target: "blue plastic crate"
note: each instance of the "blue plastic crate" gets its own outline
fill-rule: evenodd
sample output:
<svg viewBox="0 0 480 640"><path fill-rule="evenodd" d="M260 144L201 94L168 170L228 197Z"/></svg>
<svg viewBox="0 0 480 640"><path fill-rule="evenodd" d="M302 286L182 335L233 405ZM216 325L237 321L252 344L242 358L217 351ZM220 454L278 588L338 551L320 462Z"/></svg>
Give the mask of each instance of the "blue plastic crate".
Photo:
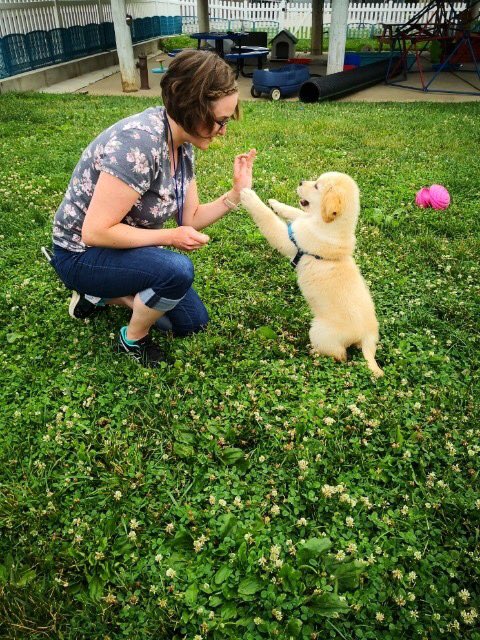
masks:
<svg viewBox="0 0 480 640"><path fill-rule="evenodd" d="M72 58L82 57L88 54L88 50L85 38L84 28L80 26L73 26L66 29L67 33L70 40L70 54Z"/></svg>
<svg viewBox="0 0 480 640"><path fill-rule="evenodd" d="M154 16L152 19L152 28L154 37L161 35L160 18L159 16Z"/></svg>
<svg viewBox="0 0 480 640"><path fill-rule="evenodd" d="M89 23L83 27L84 31L85 40L86 48L88 54L93 54L102 51L102 45L101 36L100 25L96 23Z"/></svg>
<svg viewBox="0 0 480 640"><path fill-rule="evenodd" d="M113 22L104 22L100 24L101 29L101 33L102 49L105 50L114 49L116 45L115 35Z"/></svg>
<svg viewBox="0 0 480 640"><path fill-rule="evenodd" d="M5 61L3 51L3 40L4 39L0 38L0 79L3 78L9 77L10 74Z"/></svg>
<svg viewBox="0 0 480 640"><path fill-rule="evenodd" d="M58 63L66 61L69 59L65 51L64 41L65 37L65 28L57 28L49 31L49 37L51 45L53 63Z"/></svg>
<svg viewBox="0 0 480 640"><path fill-rule="evenodd" d="M47 31L41 30L35 30L25 34L25 45L27 49L31 63L31 68L33 69L49 65L53 63L53 57L51 45L51 40Z"/></svg>
<svg viewBox="0 0 480 640"><path fill-rule="evenodd" d="M174 19L174 34L182 34L183 25L182 24L182 16L175 16Z"/></svg>
<svg viewBox="0 0 480 640"><path fill-rule="evenodd" d="M4 62L9 73L10 76L31 70L32 66L25 40L24 34L10 34L3 37L3 52Z"/></svg>

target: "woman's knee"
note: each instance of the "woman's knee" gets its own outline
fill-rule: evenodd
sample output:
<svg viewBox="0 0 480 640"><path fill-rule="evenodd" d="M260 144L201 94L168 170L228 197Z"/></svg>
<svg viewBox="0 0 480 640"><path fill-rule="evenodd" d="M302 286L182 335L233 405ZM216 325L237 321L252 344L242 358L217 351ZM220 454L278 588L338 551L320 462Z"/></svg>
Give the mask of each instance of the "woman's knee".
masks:
<svg viewBox="0 0 480 640"><path fill-rule="evenodd" d="M194 267L192 261L186 256L178 254L172 254L174 257L170 265L171 271L171 285L177 289L183 291L182 295L187 292L192 285L194 278Z"/></svg>

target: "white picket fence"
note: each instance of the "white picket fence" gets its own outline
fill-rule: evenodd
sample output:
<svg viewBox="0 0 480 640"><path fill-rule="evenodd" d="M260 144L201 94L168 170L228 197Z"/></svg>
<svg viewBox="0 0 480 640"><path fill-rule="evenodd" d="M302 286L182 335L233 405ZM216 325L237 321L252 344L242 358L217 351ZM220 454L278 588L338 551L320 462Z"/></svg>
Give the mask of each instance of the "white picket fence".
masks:
<svg viewBox="0 0 480 640"><path fill-rule="evenodd" d="M210 26L212 30L249 29L253 27L256 31L287 29L300 38L309 38L311 34L312 6L310 2L293 2L282 0L278 2L232 2L228 0L209 0ZM348 25L367 25L364 33L368 36L371 27L385 23L405 23L426 5L427 1L407 2L395 0L389 0L382 2L360 2L350 1L349 6ZM180 0L181 14L184 18L184 32L192 33L198 30L197 13L197 0ZM324 9L324 27L328 28L331 22L332 0L325 0ZM465 9L465 2L457 2L453 4L456 11Z"/></svg>
<svg viewBox="0 0 480 640"><path fill-rule="evenodd" d="M110 0L0 0L0 37L12 33L24 33L39 29L49 30L60 26L66 27L111 21ZM266 2L233 2L229 0L209 0L209 10L212 30L244 29L266 30L274 34L280 29L288 29L298 37L309 38L311 31L312 9L311 3L285 0ZM383 22L390 23L404 23L421 9L427 2L405 2L397 0L388 0L383 2L350 2L348 20L349 25L378 25ZM197 12L197 0L127 0L127 12L135 18L143 17L180 15L184 16L184 32L189 33L198 31ZM324 11L324 24L327 28L331 19L331 0L325 0ZM466 2L458 2L454 4L456 11L464 9Z"/></svg>
<svg viewBox="0 0 480 640"><path fill-rule="evenodd" d="M48 30L60 27L81 26L91 23L99 23L112 20L110 0L0 0L0 37L13 33L25 33L35 30ZM127 12L134 18L181 15L180 0L127 0L126 6Z"/></svg>

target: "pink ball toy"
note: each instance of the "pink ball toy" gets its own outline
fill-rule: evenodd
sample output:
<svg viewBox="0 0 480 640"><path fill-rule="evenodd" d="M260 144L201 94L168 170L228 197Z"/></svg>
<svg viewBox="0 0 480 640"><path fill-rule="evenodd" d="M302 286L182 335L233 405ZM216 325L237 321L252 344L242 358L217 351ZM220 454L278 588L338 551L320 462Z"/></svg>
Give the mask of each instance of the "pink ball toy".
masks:
<svg viewBox="0 0 480 640"><path fill-rule="evenodd" d="M417 192L415 200L416 204L421 208L426 208L431 206L430 189L424 187Z"/></svg>
<svg viewBox="0 0 480 640"><path fill-rule="evenodd" d="M435 184L430 187L429 191L430 197L430 202L432 207L437 210L441 210L445 209L449 206L450 202L450 196L448 190L440 184Z"/></svg>

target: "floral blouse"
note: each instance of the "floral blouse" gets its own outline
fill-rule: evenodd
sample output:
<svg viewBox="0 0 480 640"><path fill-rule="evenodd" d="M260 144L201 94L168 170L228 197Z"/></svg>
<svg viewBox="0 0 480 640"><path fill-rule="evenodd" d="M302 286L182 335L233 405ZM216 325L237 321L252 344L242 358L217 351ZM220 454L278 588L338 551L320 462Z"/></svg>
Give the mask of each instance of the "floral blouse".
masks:
<svg viewBox="0 0 480 640"><path fill-rule="evenodd" d="M140 113L121 120L104 131L85 149L75 168L64 198L55 215L52 242L70 251L81 252L87 248L81 238L83 222L101 171L106 172L120 179L139 194L139 198L122 222L135 227L158 229L170 218L178 214L178 206L183 206L189 183L194 179L194 156L192 144L185 143L179 150L179 162L175 176L171 175L169 150L167 140L168 132L165 109L161 107L152 107Z"/></svg>

